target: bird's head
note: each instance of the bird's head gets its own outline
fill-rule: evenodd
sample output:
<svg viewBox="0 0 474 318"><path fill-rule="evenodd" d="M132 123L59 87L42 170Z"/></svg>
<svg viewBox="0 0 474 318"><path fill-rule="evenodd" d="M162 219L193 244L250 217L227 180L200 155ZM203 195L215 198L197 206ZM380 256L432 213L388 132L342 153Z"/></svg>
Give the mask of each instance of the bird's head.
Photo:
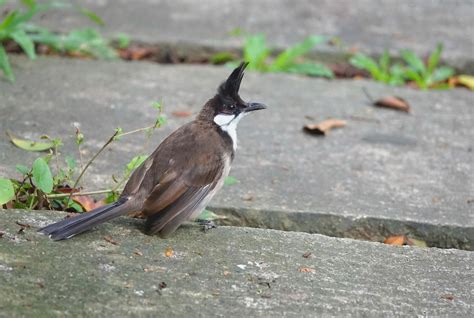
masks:
<svg viewBox="0 0 474 318"><path fill-rule="evenodd" d="M200 117L205 119L214 121L218 126L225 126L235 121L235 124L245 115L252 111L258 110L267 108L264 104L253 102L244 102L239 95L239 89L244 73L244 71L248 64L247 62L243 62L236 68L235 68L226 81L221 84L218 89L217 95L206 104L201 112Z"/></svg>

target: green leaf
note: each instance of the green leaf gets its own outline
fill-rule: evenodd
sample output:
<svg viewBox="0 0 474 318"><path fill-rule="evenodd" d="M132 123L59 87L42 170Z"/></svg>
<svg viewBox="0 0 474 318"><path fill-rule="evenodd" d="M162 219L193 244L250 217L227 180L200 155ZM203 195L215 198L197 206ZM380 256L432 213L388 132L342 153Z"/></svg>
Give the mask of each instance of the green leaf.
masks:
<svg viewBox="0 0 474 318"><path fill-rule="evenodd" d="M383 54L382 55L379 60L379 66L381 70L382 73L387 74L388 77L390 62L390 57L389 53L387 49L385 49Z"/></svg>
<svg viewBox="0 0 474 318"><path fill-rule="evenodd" d="M226 219L227 217L216 214L213 212L209 210L205 209L196 219L201 220L206 220L210 221L220 219Z"/></svg>
<svg viewBox="0 0 474 318"><path fill-rule="evenodd" d="M78 8L78 9L83 15L87 17L93 22L97 24L102 26L105 25L105 24L102 18L100 17L94 12L88 9L84 8Z"/></svg>
<svg viewBox="0 0 474 318"><path fill-rule="evenodd" d="M38 188L45 193L51 193L53 186L53 180L51 172L49 166L43 158L37 158L34 162L32 172L33 180L33 184Z"/></svg>
<svg viewBox="0 0 474 318"><path fill-rule="evenodd" d="M439 63L440 57L443 49L443 45L440 43L439 42L434 52L431 53L428 59L428 71L427 69L428 74L432 75L434 71Z"/></svg>
<svg viewBox="0 0 474 318"><path fill-rule="evenodd" d="M291 47L287 49L278 55L274 62L270 66L270 71L284 71L293 64L298 57L302 56L312 49L316 45L321 43L325 41L327 37L319 36L310 36L302 42Z"/></svg>
<svg viewBox="0 0 474 318"><path fill-rule="evenodd" d="M36 0L21 0L22 4L28 7L29 8L33 8L36 4Z"/></svg>
<svg viewBox="0 0 474 318"><path fill-rule="evenodd" d="M239 180L234 177L230 176L227 176L224 181L224 185L233 185L239 182Z"/></svg>
<svg viewBox="0 0 474 318"><path fill-rule="evenodd" d="M6 16L0 24L0 31L5 30L7 30L10 26L15 20L16 16L18 15L18 11L17 10L13 10ZM0 40L2 39L1 37Z"/></svg>
<svg viewBox="0 0 474 318"><path fill-rule="evenodd" d="M381 70L375 61L375 60L365 54L359 53L350 58L350 64L360 69L363 69L368 71L375 80L383 80L383 74Z"/></svg>
<svg viewBox="0 0 474 318"><path fill-rule="evenodd" d="M12 71L6 52L2 44L0 42L0 68L3 72L6 77L9 81L14 82L15 78Z"/></svg>
<svg viewBox="0 0 474 318"><path fill-rule="evenodd" d="M21 29L18 29L11 33L11 37L15 42L19 44L24 51L31 60L34 60L36 57L34 44L25 31Z"/></svg>
<svg viewBox="0 0 474 318"><path fill-rule="evenodd" d="M311 76L322 77L333 78L334 76L332 70L321 64L315 63L303 63L299 64L295 64L287 68L287 72L303 74Z"/></svg>
<svg viewBox="0 0 474 318"><path fill-rule="evenodd" d="M244 32L241 28L238 27L228 32L228 35L235 36L240 36L245 33Z"/></svg>
<svg viewBox="0 0 474 318"><path fill-rule="evenodd" d="M23 165L18 164L16 165L16 169L20 174L25 175L26 175L30 172L30 168L27 167Z"/></svg>
<svg viewBox="0 0 474 318"><path fill-rule="evenodd" d="M421 74L425 74L426 70L425 66L423 62L420 58L416 56L414 52L410 50L402 50L400 53L403 60L407 63L410 68L417 72Z"/></svg>
<svg viewBox="0 0 474 318"><path fill-rule="evenodd" d="M427 87L427 85L424 78L418 73L412 69L406 69L404 75L407 79L415 81L418 86L422 89L426 89Z"/></svg>
<svg viewBox="0 0 474 318"><path fill-rule="evenodd" d="M50 149L54 146L54 142L36 142L28 140L18 138L11 133L11 132L7 131L7 134L13 144L18 147L24 150L29 151L44 151Z"/></svg>
<svg viewBox="0 0 474 318"><path fill-rule="evenodd" d="M250 63L249 64L248 69L251 69L261 71L267 71L267 65L265 64L266 58L270 55L270 51L266 45L266 40L264 35L262 33L246 37L244 47L244 60Z"/></svg>
<svg viewBox="0 0 474 318"><path fill-rule="evenodd" d="M126 166L126 174L130 174L130 173L141 165L148 157L147 155L137 155L139 156L135 156Z"/></svg>
<svg viewBox="0 0 474 318"><path fill-rule="evenodd" d="M73 170L75 169L77 165L76 160L72 157L68 155L64 157L66 158L65 159L67 166L67 168L72 171Z"/></svg>
<svg viewBox="0 0 474 318"><path fill-rule="evenodd" d="M128 47L129 47L130 43L130 38L127 34L123 33L119 33L116 35L117 43L118 41L118 46L120 49L124 49Z"/></svg>
<svg viewBox="0 0 474 318"><path fill-rule="evenodd" d="M436 68L430 77L429 81L431 85L432 84L437 82L441 82L446 80L450 77L454 75L454 71L452 68L445 66L441 66L443 67Z"/></svg>
<svg viewBox="0 0 474 318"><path fill-rule="evenodd" d="M63 201L63 205L65 206L69 206L67 207L72 208L77 212L84 212L84 211L81 205L71 199L67 198L64 198Z"/></svg>
<svg viewBox="0 0 474 318"><path fill-rule="evenodd" d="M8 179L6 179L0 178L0 206L10 201L14 198L15 194L14 195L14 190L12 182Z"/></svg>
<svg viewBox="0 0 474 318"><path fill-rule="evenodd" d="M405 81L404 77L405 71L404 67L401 64L397 63L390 68L388 81L387 83L391 85L402 85L406 82Z"/></svg>

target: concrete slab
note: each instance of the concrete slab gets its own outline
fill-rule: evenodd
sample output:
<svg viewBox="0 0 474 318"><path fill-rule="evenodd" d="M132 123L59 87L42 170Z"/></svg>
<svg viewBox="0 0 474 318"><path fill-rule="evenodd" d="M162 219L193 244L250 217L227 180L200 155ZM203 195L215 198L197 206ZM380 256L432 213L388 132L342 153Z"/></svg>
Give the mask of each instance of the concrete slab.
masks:
<svg viewBox="0 0 474 318"><path fill-rule="evenodd" d="M279 0L251 1L213 0L197 1L138 0L134 1L120 0L109 1L81 0L76 2L97 12L107 23L103 30L108 36L124 31L134 39L153 44L184 44L215 48L241 48L241 41L228 35L228 32L238 27L252 33L263 32L268 35L269 42L279 48L284 48L301 41L305 36L321 34L340 37L347 46L357 48L369 54L380 54L385 49L390 49L393 54L398 53L399 49L410 48L420 55L424 55L436 47L437 42L443 42L445 46L444 56L450 63L465 71L474 72L474 40L472 22L474 11L474 3L469 0L457 0L445 1L437 0L416 2L383 0L376 3L370 0L342 1L319 0L310 2ZM68 14L57 12L42 18L41 24L60 30L64 30L87 25L87 19L76 14ZM342 55L339 50L327 46L317 48L319 53L325 55Z"/></svg>
<svg viewBox="0 0 474 318"><path fill-rule="evenodd" d="M36 232L36 228L65 215L58 212L2 210L0 214L0 230L3 234L0 240L0 316L13 317L34 316L76 316L99 317L109 316L166 317L267 317L362 316L366 317L431 316L471 317L473 312L473 253L468 251L397 247L374 243L332 238L312 234L245 228L222 227L203 234L196 226L180 228L172 238L165 240L141 234L141 220L122 218L68 241L54 242ZM17 223L32 226L19 233L20 227ZM168 247L173 252L169 258L164 255Z"/></svg>
<svg viewBox="0 0 474 318"><path fill-rule="evenodd" d="M242 83L242 98L265 102L270 108L243 120L239 128L239 147L231 174L241 182L224 188L212 203L213 209L230 217L227 223L375 240L394 234L408 234L427 241L429 245L474 249L473 181L473 126L472 93L464 89L424 92L407 88L394 88L368 81L331 81L279 74L259 74L249 72ZM189 110L196 113L207 99L213 95L218 84L227 77L229 70L223 67L181 65L169 66L144 63L106 62L43 58L34 63L19 57L13 60L17 81L14 85L0 83L0 126L2 131L10 130L26 137L44 134L63 137L65 145L64 154L76 154L73 123L78 121L86 137L85 148L89 155L100 147L118 125L129 131L153 122L154 110L149 106L153 100L162 100L167 114L177 110ZM111 185L111 174L119 175L128 161L139 152L148 153L171 131L192 118L176 118L170 115L168 125L158 131L144 150L144 136L125 137L99 158L86 177L87 190L103 189ZM0 176L14 176L14 165L18 163L30 164L37 155L25 152L12 146L3 132L0 138ZM375 97L394 95L402 96L412 104L413 115L371 107L363 92L364 87ZM301 129L303 124L333 117L348 120L348 126L321 138L304 134Z"/></svg>

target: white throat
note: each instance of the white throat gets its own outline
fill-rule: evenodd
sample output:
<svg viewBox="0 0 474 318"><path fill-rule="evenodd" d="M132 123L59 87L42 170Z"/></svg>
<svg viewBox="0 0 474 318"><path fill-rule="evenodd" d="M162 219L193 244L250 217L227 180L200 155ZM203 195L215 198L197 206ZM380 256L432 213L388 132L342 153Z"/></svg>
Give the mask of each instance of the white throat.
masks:
<svg viewBox="0 0 474 318"><path fill-rule="evenodd" d="M225 114L220 114L214 117L214 122L224 131L230 136L233 142L233 146L234 152L237 148L237 135L236 131L237 125L240 120L240 119L244 117L246 113L241 112L238 116Z"/></svg>

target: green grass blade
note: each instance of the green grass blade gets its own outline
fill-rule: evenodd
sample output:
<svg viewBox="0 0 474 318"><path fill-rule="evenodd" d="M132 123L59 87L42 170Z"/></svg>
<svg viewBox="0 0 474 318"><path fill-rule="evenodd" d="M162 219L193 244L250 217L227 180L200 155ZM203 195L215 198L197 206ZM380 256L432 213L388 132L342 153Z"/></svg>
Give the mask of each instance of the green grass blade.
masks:
<svg viewBox="0 0 474 318"><path fill-rule="evenodd" d="M382 73L387 74L387 78L388 77L390 64L390 57L389 53L387 49L385 49L383 54L382 55L379 60L379 65Z"/></svg>
<svg viewBox="0 0 474 318"><path fill-rule="evenodd" d="M0 42L0 68L3 72L6 78L12 82L14 82L15 78L10 65L7 54L2 44Z"/></svg>
<svg viewBox="0 0 474 318"><path fill-rule="evenodd" d="M291 47L280 53L270 67L271 71L285 71L285 69L295 63L295 61L298 57L302 56L311 50L315 46L325 41L327 37L321 36L310 36L302 42Z"/></svg>
<svg viewBox="0 0 474 318"><path fill-rule="evenodd" d="M266 40L264 34L257 34L255 35L247 36L245 40L244 51L244 60L250 63L249 64L248 68L261 71L266 71L267 67L265 63L266 58L269 56L270 52L266 44Z"/></svg>
<svg viewBox="0 0 474 318"><path fill-rule="evenodd" d="M435 50L430 55L428 61L428 69L427 71L429 75L433 74L436 68L439 63L441 54L442 54L443 47L444 46L440 43L439 42Z"/></svg>
<svg viewBox="0 0 474 318"><path fill-rule="evenodd" d="M416 56L414 52L410 50L402 50L400 53L402 58L412 70L419 73L424 75L426 72L426 68L423 62L420 58Z"/></svg>
<svg viewBox="0 0 474 318"><path fill-rule="evenodd" d="M320 77L333 78L334 76L333 72L330 69L323 65L318 63L301 63L299 64L295 64L291 66L286 69L287 72L302 74L308 75L311 76Z"/></svg>
<svg viewBox="0 0 474 318"><path fill-rule="evenodd" d="M17 43L18 43L30 59L33 60L36 58L34 43L32 41L26 33L26 32L20 29L18 29L12 33L11 34L11 38Z"/></svg>
<svg viewBox="0 0 474 318"><path fill-rule="evenodd" d="M79 7L78 9L80 13L89 18L90 20L98 25L102 26L106 24L105 23L101 17L100 17L94 12L88 9Z"/></svg>
<svg viewBox="0 0 474 318"><path fill-rule="evenodd" d="M359 53L353 56L352 56L350 60L350 64L360 69L363 69L368 71L375 80L383 81L384 79L383 73L377 64L375 60L365 54Z"/></svg>
<svg viewBox="0 0 474 318"><path fill-rule="evenodd" d="M17 10L13 10L6 16L0 24L0 31L7 30L10 26L15 20L16 16L17 16L18 12Z"/></svg>

